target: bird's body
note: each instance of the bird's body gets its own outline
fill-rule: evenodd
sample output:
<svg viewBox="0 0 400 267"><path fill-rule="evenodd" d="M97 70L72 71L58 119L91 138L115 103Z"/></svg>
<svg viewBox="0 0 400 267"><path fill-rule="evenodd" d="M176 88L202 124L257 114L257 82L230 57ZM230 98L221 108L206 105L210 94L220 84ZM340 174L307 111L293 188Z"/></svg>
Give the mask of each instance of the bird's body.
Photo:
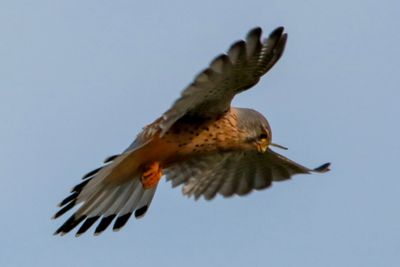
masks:
<svg viewBox="0 0 400 267"><path fill-rule="evenodd" d="M163 148L165 152L161 152L162 163L167 167L171 161L174 161L199 154L215 153L223 151L234 150L252 150L256 148L251 143L247 142L248 134L237 125L240 124L238 113L244 109L232 108L222 115L203 119L198 119L194 124L192 120L180 120L161 136L152 141L149 145L155 149Z"/></svg>
<svg viewBox="0 0 400 267"><path fill-rule="evenodd" d="M229 111L220 116L198 119L194 122L191 120L181 120L176 123L167 131L160 136L160 132L154 132L153 127L160 121L157 120L143 129L139 134L134 143L139 148L130 153L128 152L126 157L121 157L121 161L111 163L112 170L105 181L109 180L115 184L121 184L146 171L153 162L157 162L163 169L192 157L200 156L229 151L242 150L240 151L252 150L256 151L257 149L249 139L248 134L237 125L240 123L238 114L242 114L243 119L246 115L242 113L258 114L263 116L254 110L236 108L232 107ZM271 143L270 127L264 118L265 131L269 143Z"/></svg>
<svg viewBox="0 0 400 267"><path fill-rule="evenodd" d="M202 196L206 199L213 199L218 193L224 196L245 195L254 189L259 190L270 186L272 182L289 179L293 174L327 171L329 164L325 164L315 169L308 169L272 151L269 147L272 143L271 128L263 115L252 109L230 107L230 103L236 94L248 89L258 82L261 76L269 70L278 60L283 52L287 37L282 28L278 28L261 44L261 28L255 28L248 35L246 41L239 41L232 45L227 54L219 56L211 63L209 68L200 73L192 84L187 87L173 106L154 122L143 128L133 143L122 153L106 159L105 165L85 175L82 182L73 188L70 195L60 203L61 210L56 213L55 219L77 205L81 204L78 210L57 230L55 234L65 234L83 222L76 235L82 234L101 218L95 231L96 235L105 230L115 218L113 229L118 230L124 225L133 213L138 218L145 214L152 200L159 181L164 174L176 186L183 184L183 193L196 198Z"/></svg>

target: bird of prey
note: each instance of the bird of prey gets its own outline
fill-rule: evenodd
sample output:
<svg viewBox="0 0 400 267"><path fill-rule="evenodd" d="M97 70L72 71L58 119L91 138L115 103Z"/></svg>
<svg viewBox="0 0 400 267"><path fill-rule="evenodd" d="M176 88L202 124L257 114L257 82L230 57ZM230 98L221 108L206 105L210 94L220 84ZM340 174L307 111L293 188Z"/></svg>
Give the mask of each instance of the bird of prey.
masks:
<svg viewBox="0 0 400 267"><path fill-rule="evenodd" d="M94 231L95 235L100 234L113 222L113 230L119 230L124 226L133 213L136 218L144 216L150 206L160 178L164 175L171 181L173 187L183 185L182 190L184 195L204 198L210 200L218 194L227 197L234 195L244 196L253 190L259 190L269 187L273 181L283 181L296 174L322 173L329 170L329 162L314 169L307 168L271 150L271 146L280 146L273 143L270 125L262 114L252 109L231 107L231 102L235 95L248 89L257 84L261 77L272 68L282 55L288 37L283 27L276 28L266 39L261 40L262 30L258 27L251 30L245 40L236 41L226 53L215 58L206 69L198 74L190 85L185 89L169 110L142 130L131 145L121 154L112 156L106 159L103 166L86 174L82 182L73 188L70 195L59 204L61 208L53 217L57 218L76 206L75 212L54 233L63 235L80 225L75 235L79 236L99 221Z"/></svg>

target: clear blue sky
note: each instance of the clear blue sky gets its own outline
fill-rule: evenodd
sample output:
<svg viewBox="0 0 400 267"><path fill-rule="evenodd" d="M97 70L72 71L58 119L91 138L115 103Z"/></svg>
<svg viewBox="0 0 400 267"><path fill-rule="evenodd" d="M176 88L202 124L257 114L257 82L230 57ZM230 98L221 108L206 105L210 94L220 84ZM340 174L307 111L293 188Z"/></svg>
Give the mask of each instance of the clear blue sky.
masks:
<svg viewBox="0 0 400 267"><path fill-rule="evenodd" d="M0 2L0 175L1 179L0 210L0 266L278 266L337 267L400 266L400 181L398 172L400 145L400 104L399 1L344 0L326 1L248 0L241 3L230 1L76 1L4 1ZM98 166L106 156L119 152L129 145L139 130L166 110L192 78L218 54L225 51L233 41L244 37L250 28L261 25L266 33L282 24L290 35L286 52L278 64L256 87L235 99L235 105L254 108L266 115L272 126L275 142L290 147L284 155L311 167L330 160L333 164L331 173L323 175L297 176L292 181L276 184L269 190L254 193L244 198L218 199L211 202L187 199L163 180L149 212L141 221L133 220L119 233L108 231L99 237L88 234L76 239L72 234L61 238L51 235L63 220L50 220L59 202L84 173Z"/></svg>

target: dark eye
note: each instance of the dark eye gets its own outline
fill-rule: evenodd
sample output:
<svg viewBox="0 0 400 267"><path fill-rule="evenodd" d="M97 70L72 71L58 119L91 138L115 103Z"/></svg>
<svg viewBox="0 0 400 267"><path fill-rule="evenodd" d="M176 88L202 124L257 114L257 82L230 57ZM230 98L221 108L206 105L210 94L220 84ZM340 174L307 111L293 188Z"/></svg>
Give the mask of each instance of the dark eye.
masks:
<svg viewBox="0 0 400 267"><path fill-rule="evenodd" d="M259 135L259 139L268 139L268 135L266 133L262 133Z"/></svg>

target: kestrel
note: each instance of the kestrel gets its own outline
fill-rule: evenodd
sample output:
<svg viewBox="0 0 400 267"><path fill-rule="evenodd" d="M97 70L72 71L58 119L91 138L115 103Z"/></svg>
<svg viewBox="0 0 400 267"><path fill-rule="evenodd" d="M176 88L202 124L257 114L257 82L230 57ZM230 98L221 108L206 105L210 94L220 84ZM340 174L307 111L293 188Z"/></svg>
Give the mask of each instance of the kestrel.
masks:
<svg viewBox="0 0 400 267"><path fill-rule="evenodd" d="M202 196L209 201L218 194L226 197L234 195L245 195L254 189L259 190L269 187L273 181L283 181L296 174L322 173L328 171L330 163L326 163L315 169L310 169L294 162L271 150L270 146L280 146L272 143L271 128L263 115L252 109L231 107L231 102L235 95L254 86L266 72L270 70L279 59L284 51L287 37L283 27L278 27L261 43L262 28L255 28L248 33L245 41L238 41L231 46L227 53L217 57L211 62L209 67L200 73L175 102L163 115L142 130L131 145L121 154L112 156L106 159L103 166L86 174L82 182L73 188L70 195L59 204L61 208L53 217L57 218L76 206L80 206L73 214L55 233L63 235L81 224L76 234L78 236L87 231L96 221L100 220L95 230L95 234L100 234L114 221L113 230L119 230L124 226L132 214L137 218L144 216L150 205L160 179L164 174L167 180L171 180L173 188L182 184L183 195L198 197Z"/></svg>

